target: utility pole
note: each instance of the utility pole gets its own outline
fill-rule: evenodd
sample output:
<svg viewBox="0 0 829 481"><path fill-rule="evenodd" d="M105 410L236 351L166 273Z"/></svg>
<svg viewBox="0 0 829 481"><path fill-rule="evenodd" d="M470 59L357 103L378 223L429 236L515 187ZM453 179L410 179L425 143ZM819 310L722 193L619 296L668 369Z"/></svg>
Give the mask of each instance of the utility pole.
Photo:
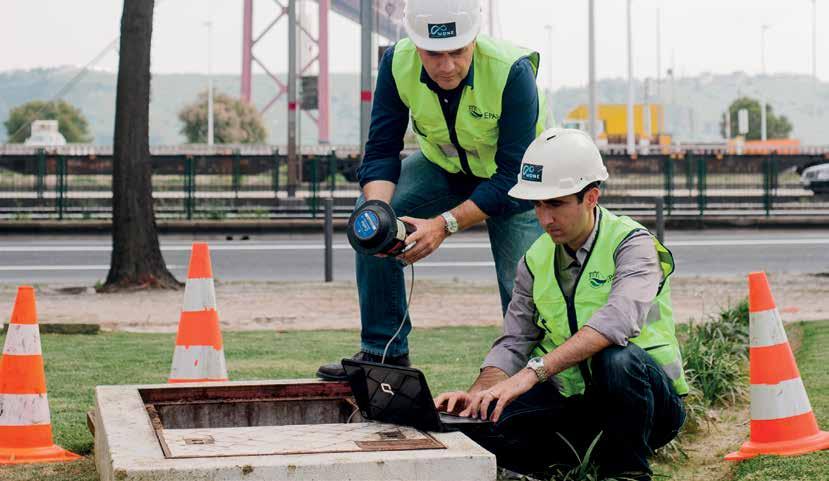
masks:
<svg viewBox="0 0 829 481"><path fill-rule="evenodd" d="M725 138L727 141L731 139L731 126L730 124L731 120L730 111L730 107L727 107L726 111L724 114L724 122Z"/></svg>
<svg viewBox="0 0 829 481"><path fill-rule="evenodd" d="M372 0L361 0L361 108L360 139L361 151L365 152L365 145L368 139L368 134L370 121L372 98L372 21L373 17L372 12L373 3Z"/></svg>
<svg viewBox="0 0 829 481"><path fill-rule="evenodd" d="M761 141L767 141L767 112L766 114L767 107L766 94L761 85L760 87L761 109ZM766 32L770 27L769 25L765 24L761 26L761 72L763 78L766 74L765 49L765 44Z"/></svg>
<svg viewBox="0 0 829 481"><path fill-rule="evenodd" d="M549 76L546 83L546 95L549 125L555 125L553 97L553 77L554 73L553 62L553 54L554 50L553 39L553 29L552 25L548 24L544 26L547 33L547 45L548 53L547 57L548 67L548 74Z"/></svg>
<svg viewBox="0 0 829 481"><path fill-rule="evenodd" d="M288 134L287 139L288 161L288 174L287 191L289 197L294 197L298 186L300 169L298 164L297 147L297 53L297 23L296 0L288 0L288 48L289 52L288 61Z"/></svg>
<svg viewBox="0 0 829 481"><path fill-rule="evenodd" d="M817 83L817 58L816 54L817 46L817 24L816 19L817 15L816 8L816 0L812 0L812 74L816 85Z"/></svg>
<svg viewBox="0 0 829 481"><path fill-rule="evenodd" d="M318 76L318 135L320 144L330 144L330 133L330 81L329 60L330 56L329 41L329 16L331 0L318 0L318 63L319 67Z"/></svg>
<svg viewBox="0 0 829 481"><path fill-rule="evenodd" d="M589 34L588 47L589 52L588 85L588 131L593 139L597 141L598 135L597 121L596 86L596 74L595 41L595 0L589 0L588 13L588 30Z"/></svg>
<svg viewBox="0 0 829 481"><path fill-rule="evenodd" d="M214 120L212 67L212 26L211 1L207 0L208 19L206 23L207 29L207 53L208 97L208 110L207 117L208 122L207 143L212 146L214 143Z"/></svg>
<svg viewBox="0 0 829 481"><path fill-rule="evenodd" d="M817 59L816 55L817 45L817 26L816 19L817 15L816 8L816 0L812 0L812 65L813 87L813 99L812 106L813 116L816 117L817 107L817 89L818 85L817 70Z"/></svg>
<svg viewBox="0 0 829 481"><path fill-rule="evenodd" d="M633 75L632 32L631 7L631 0L627 0L627 34L628 78L627 116L627 151L629 155L635 153L635 135L634 130L635 126L634 115L634 80Z"/></svg>
<svg viewBox="0 0 829 481"><path fill-rule="evenodd" d="M489 12L488 19L489 35L493 37L495 36L494 26L495 14L494 7L495 9L494 0L489 0L488 5Z"/></svg>
<svg viewBox="0 0 829 481"><path fill-rule="evenodd" d="M662 71L661 60L661 9L657 7L656 14L656 48L657 52L656 61L656 68L657 72L656 83L656 102L664 110L661 87L662 78L661 75ZM658 113L657 126L658 132L663 132L664 128L662 115Z"/></svg>

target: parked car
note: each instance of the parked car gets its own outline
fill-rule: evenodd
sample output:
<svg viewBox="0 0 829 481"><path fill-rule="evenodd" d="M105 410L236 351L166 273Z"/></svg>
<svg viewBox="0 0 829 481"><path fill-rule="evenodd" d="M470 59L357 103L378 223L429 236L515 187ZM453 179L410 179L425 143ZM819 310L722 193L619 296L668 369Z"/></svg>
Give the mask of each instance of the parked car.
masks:
<svg viewBox="0 0 829 481"><path fill-rule="evenodd" d="M824 163L809 167L803 170L801 178L801 183L804 188L811 190L816 194L829 194L829 163Z"/></svg>

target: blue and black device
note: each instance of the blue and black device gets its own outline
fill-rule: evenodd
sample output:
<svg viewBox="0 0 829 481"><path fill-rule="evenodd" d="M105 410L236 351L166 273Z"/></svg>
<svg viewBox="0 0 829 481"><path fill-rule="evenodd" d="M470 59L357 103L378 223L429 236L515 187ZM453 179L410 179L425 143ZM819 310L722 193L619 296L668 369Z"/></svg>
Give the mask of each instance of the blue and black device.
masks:
<svg viewBox="0 0 829 481"><path fill-rule="evenodd" d="M391 206L385 202L378 200L369 200L358 207L352 214L349 220L347 235L350 244L357 252L368 255L384 254L390 256L397 256L406 249L405 239L416 230L415 226L397 218Z"/></svg>

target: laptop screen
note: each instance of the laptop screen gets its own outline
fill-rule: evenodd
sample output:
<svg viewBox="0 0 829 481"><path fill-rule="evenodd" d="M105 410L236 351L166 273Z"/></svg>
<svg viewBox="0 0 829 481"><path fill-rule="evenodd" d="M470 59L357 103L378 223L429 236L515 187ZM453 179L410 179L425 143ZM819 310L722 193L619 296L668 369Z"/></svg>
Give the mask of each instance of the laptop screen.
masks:
<svg viewBox="0 0 829 481"><path fill-rule="evenodd" d="M424 375L418 369L399 367L367 362L344 359L343 364L354 394L355 399L365 418L383 422L412 426L419 429L430 431L443 431L442 426Z"/></svg>

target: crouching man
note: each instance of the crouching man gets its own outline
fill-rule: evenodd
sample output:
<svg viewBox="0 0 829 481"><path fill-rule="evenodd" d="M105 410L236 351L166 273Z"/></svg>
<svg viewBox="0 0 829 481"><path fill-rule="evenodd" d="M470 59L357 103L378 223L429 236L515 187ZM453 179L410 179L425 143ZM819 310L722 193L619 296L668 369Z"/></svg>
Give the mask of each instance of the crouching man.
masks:
<svg viewBox="0 0 829 481"><path fill-rule="evenodd" d="M609 177L600 153L588 135L578 130L549 129L533 142L525 153L516 186L508 193L514 198L532 201L544 234L532 245L518 265L513 294L504 322L503 335L496 340L483 364L480 374L468 392L443 393L434 400L439 409L494 421L492 428L467 433L497 456L499 465L523 474L549 474L550 467L577 463L569 442L582 457L593 440L600 437L595 454L602 475L651 480L648 456L675 437L686 418L682 397L688 392L672 315L669 277L675 268L672 254L635 220L613 214L599 205L600 183Z"/></svg>

